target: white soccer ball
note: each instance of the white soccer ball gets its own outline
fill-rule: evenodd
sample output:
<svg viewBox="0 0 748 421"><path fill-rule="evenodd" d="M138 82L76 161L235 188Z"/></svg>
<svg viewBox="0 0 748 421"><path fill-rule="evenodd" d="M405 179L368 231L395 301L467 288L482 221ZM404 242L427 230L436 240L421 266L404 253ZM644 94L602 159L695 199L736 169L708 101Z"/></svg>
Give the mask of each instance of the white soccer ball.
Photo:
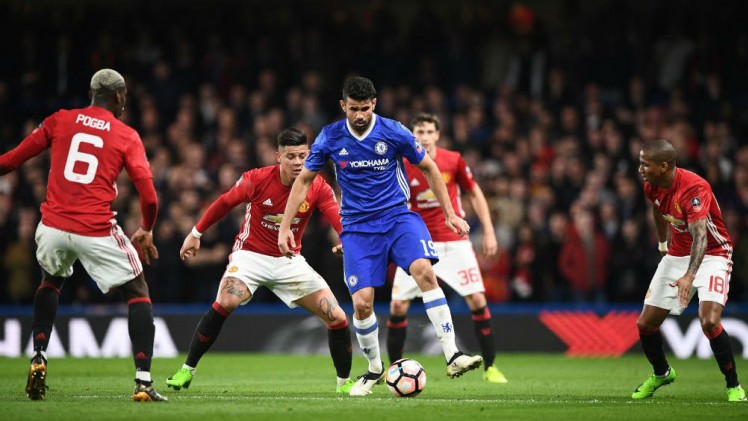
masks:
<svg viewBox="0 0 748 421"><path fill-rule="evenodd" d="M424 369L417 361L405 358L394 362L388 369L386 377L386 383L392 394L396 397L413 397L419 394L425 386L426 382L426 374Z"/></svg>

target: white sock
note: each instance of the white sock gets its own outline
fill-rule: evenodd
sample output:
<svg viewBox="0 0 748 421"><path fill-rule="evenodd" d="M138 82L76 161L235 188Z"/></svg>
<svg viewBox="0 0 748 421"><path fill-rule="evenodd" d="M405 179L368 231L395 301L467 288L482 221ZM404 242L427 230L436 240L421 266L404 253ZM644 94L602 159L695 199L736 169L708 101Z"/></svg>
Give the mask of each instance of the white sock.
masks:
<svg viewBox="0 0 748 421"><path fill-rule="evenodd" d="M423 302L428 316L432 324L441 343L445 357L447 361L458 351L455 341L455 333L450 310L447 304L445 296L441 288L437 288L432 290L423 292Z"/></svg>
<svg viewBox="0 0 748 421"><path fill-rule="evenodd" d="M360 320L356 319L354 314L353 320L354 328L359 345L369 362L369 371L375 373L381 373L383 370L380 354L378 334L378 323L375 315L373 312L369 317L364 320Z"/></svg>
<svg viewBox="0 0 748 421"><path fill-rule="evenodd" d="M345 384L350 378L341 378L337 377L337 386L341 386Z"/></svg>
<svg viewBox="0 0 748 421"><path fill-rule="evenodd" d="M184 369L188 369L193 375L196 369L195 367L192 367L186 364L183 364L182 368Z"/></svg>
<svg viewBox="0 0 748 421"><path fill-rule="evenodd" d="M136 380L138 380L146 382L151 382L151 373L146 371L136 371L136 375L135 376Z"/></svg>

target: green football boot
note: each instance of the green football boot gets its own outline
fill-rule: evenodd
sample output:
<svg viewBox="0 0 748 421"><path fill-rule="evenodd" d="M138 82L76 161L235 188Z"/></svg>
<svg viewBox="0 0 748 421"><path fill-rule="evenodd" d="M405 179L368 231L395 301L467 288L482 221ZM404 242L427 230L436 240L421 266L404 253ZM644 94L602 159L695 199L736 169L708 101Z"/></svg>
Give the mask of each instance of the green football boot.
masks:
<svg viewBox="0 0 748 421"><path fill-rule="evenodd" d="M728 401L733 402L743 402L747 401L745 390L739 384L737 387L729 388L727 389Z"/></svg>
<svg viewBox="0 0 748 421"><path fill-rule="evenodd" d="M653 374L637 387L631 396L634 399L643 399L651 397L656 390L675 381L676 377L676 373L674 369L670 367L667 375L663 377L659 377Z"/></svg>
<svg viewBox="0 0 748 421"><path fill-rule="evenodd" d="M505 376L495 365L491 365L484 371L483 375L483 379L487 382L497 384L504 384L508 382L507 378Z"/></svg>
<svg viewBox="0 0 748 421"><path fill-rule="evenodd" d="M350 378L345 381L345 383L336 387L336 393L349 395L351 387L353 386L355 382L351 379Z"/></svg>
<svg viewBox="0 0 748 421"><path fill-rule="evenodd" d="M178 391L182 388L188 389L190 385L193 378L193 370L182 368L176 373L172 376L167 379L166 382L167 386L174 389Z"/></svg>

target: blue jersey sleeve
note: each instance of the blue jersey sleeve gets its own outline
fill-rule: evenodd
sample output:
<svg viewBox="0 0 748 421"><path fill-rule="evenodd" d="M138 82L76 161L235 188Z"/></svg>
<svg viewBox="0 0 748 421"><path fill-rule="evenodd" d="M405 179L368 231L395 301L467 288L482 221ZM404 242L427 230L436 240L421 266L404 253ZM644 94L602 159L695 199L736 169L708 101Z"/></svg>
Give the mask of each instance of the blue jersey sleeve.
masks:
<svg viewBox="0 0 748 421"><path fill-rule="evenodd" d="M306 159L304 165L308 170L316 172L323 168L328 160L329 156L327 145L327 141L326 130L323 129L318 135L313 144L310 153Z"/></svg>
<svg viewBox="0 0 748 421"><path fill-rule="evenodd" d="M406 128L405 126L398 122L396 123L394 130L400 153L412 163L416 166L423 159L426 153L425 149L422 146L415 138L411 131Z"/></svg>

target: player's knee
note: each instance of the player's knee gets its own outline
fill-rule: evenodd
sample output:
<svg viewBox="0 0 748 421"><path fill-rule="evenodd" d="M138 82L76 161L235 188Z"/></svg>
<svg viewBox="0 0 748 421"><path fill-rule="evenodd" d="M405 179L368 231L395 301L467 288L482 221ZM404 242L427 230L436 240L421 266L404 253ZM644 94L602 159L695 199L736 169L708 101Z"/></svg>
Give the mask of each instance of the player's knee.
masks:
<svg viewBox="0 0 748 421"><path fill-rule="evenodd" d="M123 296L125 300L129 301L130 299L144 297L149 298L149 291L147 283L143 274L142 273L135 278L121 285L117 288Z"/></svg>
<svg viewBox="0 0 748 421"><path fill-rule="evenodd" d="M487 305L486 299L484 294L480 293L474 293L465 297L467 304L471 311L479 310Z"/></svg>
<svg viewBox="0 0 748 421"><path fill-rule="evenodd" d="M657 331L658 327L653 325L646 319L642 317L638 317L636 324L637 328L640 334L648 335L653 333Z"/></svg>
<svg viewBox="0 0 748 421"><path fill-rule="evenodd" d="M436 279L433 270L433 268L430 261L426 259L418 259L412 263L409 268L411 276L420 284L436 284Z"/></svg>
<svg viewBox="0 0 748 421"><path fill-rule="evenodd" d="M231 312L237 308L242 303L252 298L248 291L244 291L241 295L228 293L224 291L221 291L218 296L216 300L226 311Z"/></svg>
<svg viewBox="0 0 748 421"><path fill-rule="evenodd" d="M354 308L354 312L358 320L363 320L369 317L373 312L373 303L369 302L366 300L358 300L354 299L353 302Z"/></svg>
<svg viewBox="0 0 748 421"><path fill-rule="evenodd" d="M403 316L407 313L409 306L409 302L400 300L392 300L390 304L390 314L393 316Z"/></svg>
<svg viewBox="0 0 748 421"><path fill-rule="evenodd" d="M337 306L331 311L330 318L330 320L323 320L327 325L341 323L347 319L347 317L345 313L341 307Z"/></svg>
<svg viewBox="0 0 748 421"><path fill-rule="evenodd" d="M721 326L721 322L719 318L715 317L704 317L701 321L701 327L704 334L708 336L712 336Z"/></svg>

